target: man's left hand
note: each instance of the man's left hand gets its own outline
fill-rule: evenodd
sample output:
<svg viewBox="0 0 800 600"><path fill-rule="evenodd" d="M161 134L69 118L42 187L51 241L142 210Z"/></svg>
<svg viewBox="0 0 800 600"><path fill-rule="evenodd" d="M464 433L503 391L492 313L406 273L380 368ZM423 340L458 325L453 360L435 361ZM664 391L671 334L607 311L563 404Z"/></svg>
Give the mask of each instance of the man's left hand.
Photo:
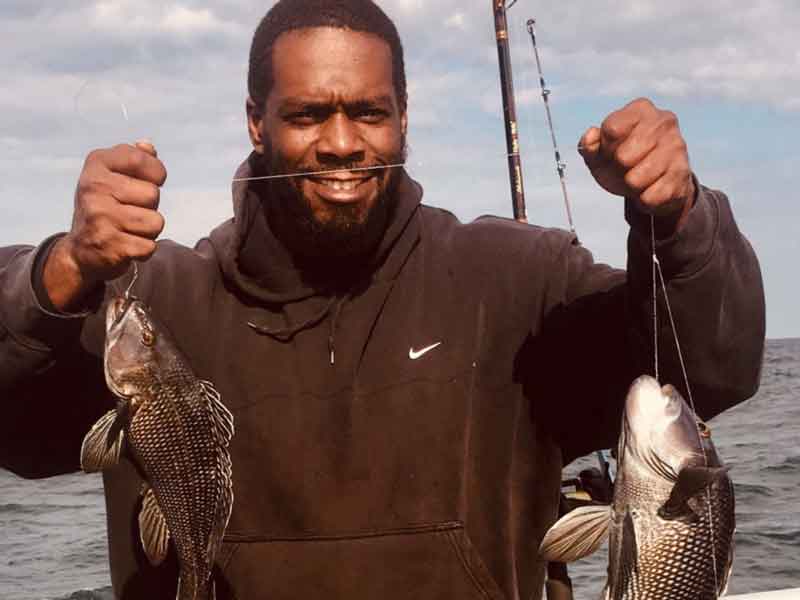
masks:
<svg viewBox="0 0 800 600"><path fill-rule="evenodd" d="M596 181L608 192L636 201L643 211L660 216L678 218L677 229L682 224L691 206L695 193L686 144L681 134L676 115L669 111L659 109L648 99L640 98L607 116L600 127L590 127L579 141L579 150Z"/></svg>

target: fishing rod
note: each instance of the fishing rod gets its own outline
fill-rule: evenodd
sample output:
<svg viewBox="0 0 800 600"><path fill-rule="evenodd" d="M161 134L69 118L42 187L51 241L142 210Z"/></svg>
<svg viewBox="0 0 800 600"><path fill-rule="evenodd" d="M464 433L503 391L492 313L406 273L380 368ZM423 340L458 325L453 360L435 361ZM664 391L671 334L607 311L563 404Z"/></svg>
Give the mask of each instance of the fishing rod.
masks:
<svg viewBox="0 0 800 600"><path fill-rule="evenodd" d="M566 186L565 177L566 163L563 162L557 144L549 102L549 97L551 90L546 86L536 41L535 24L535 19L532 18L527 21L527 29L531 39L539 76L539 81L541 90L541 94L543 99L555 157L556 168L560 181L569 225L571 232L577 236L574 224Z"/></svg>
<svg viewBox="0 0 800 600"><path fill-rule="evenodd" d="M520 153L519 136L512 73L506 10L515 4L517 0L513 0L507 7L505 0L492 0L492 7L494 15L503 106L507 148L508 163L514 220L527 224L527 220Z"/></svg>

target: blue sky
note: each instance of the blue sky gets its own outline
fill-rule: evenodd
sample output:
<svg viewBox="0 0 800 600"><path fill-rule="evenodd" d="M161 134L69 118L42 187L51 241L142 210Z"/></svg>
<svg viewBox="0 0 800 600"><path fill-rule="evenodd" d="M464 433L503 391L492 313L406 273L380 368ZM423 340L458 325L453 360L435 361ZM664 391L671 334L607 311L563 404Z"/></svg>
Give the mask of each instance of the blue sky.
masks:
<svg viewBox="0 0 800 600"><path fill-rule="evenodd" d="M700 181L729 194L740 226L758 252L766 282L769 337L800 337L798 268L800 212L793 183L800 157L795 134L800 131L800 52L794 42L800 19L794 0L763 0L746 4L732 0L674 1L614 0L539 2L519 0L509 13L528 208L531 222L565 227L566 221L525 21L534 16L559 144L567 164L568 185L579 235L599 260L623 266L626 230L620 201L597 188L574 149L582 131L637 96L646 96L677 113ZM230 177L249 149L244 118L246 62L251 33L269 3L235 0L160 2L153 0L65 0L57 4L40 0L4 0L0 6L0 68L5 75L0 95L0 245L36 242L69 226L74 186L86 153L93 148L145 137L153 139L170 173L161 201L168 224L164 236L191 244L230 214ZM510 208L492 16L489 2L393 0L380 3L396 21L405 44L410 93L410 171L426 188L425 202L448 208L465 221L486 213L510 215Z"/></svg>

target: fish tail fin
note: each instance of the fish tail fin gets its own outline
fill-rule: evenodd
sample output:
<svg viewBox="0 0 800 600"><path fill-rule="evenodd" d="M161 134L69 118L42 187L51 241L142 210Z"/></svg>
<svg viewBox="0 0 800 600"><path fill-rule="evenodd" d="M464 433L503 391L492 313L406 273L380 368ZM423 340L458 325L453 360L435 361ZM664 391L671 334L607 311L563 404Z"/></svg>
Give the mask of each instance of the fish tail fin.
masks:
<svg viewBox="0 0 800 600"><path fill-rule="evenodd" d="M199 594L200 591L196 574L188 572L182 568L178 580L176 600L207 600Z"/></svg>
<svg viewBox="0 0 800 600"><path fill-rule="evenodd" d="M178 586L176 600L216 600L216 590L213 576L209 575L207 579L203 580L194 572L189 572L182 570L178 580Z"/></svg>

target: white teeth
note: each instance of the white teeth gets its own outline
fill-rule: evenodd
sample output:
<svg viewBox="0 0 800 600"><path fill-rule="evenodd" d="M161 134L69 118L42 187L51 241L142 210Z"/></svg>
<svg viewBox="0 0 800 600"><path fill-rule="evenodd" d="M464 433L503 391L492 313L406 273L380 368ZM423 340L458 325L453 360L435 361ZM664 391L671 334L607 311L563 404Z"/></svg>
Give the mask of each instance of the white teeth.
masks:
<svg viewBox="0 0 800 600"><path fill-rule="evenodd" d="M362 180L358 179L347 180L331 179L319 179L318 182L337 191L354 191Z"/></svg>

